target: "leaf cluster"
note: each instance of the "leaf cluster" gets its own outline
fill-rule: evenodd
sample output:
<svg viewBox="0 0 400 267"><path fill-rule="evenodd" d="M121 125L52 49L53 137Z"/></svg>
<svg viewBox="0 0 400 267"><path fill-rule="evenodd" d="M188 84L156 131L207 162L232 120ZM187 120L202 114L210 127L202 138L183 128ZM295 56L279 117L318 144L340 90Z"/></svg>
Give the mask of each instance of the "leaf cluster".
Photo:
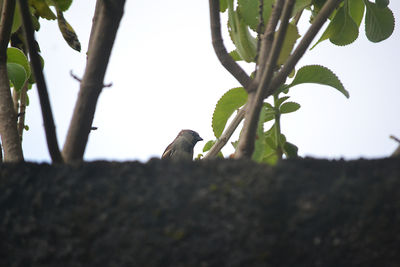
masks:
<svg viewBox="0 0 400 267"><path fill-rule="evenodd" d="M297 157L298 147L286 140L285 135L281 132L280 121L282 115L294 112L300 108L300 104L292 101L286 101L291 97L287 95L292 87L306 83L313 83L328 86L335 89L348 98L349 94L333 71L323 66L317 65L311 65L300 68L297 72L293 70L290 76L292 81L274 90L271 101L265 100L260 114L255 143L255 150L252 157L255 161L273 164L284 156L288 158ZM344 0L331 15L328 26L320 38L313 47L325 40L329 40L332 44L342 46L350 44L356 40L359 34L359 29L365 13L365 32L368 39L373 42L379 42L386 39L392 34L394 27L394 19L392 11L388 8L389 0L378 0L374 3L368 0ZM235 48L230 54L235 61L244 61L248 63L257 63L260 39L274 7L275 0L237 0L236 6L233 0L220 0L220 12L228 12L228 31ZM224 131L228 121L237 110L245 108L248 96L243 87L232 88L222 96L216 105L212 119L212 127L216 140L208 141L204 147L203 152L208 151L221 136ZM291 54L300 35L297 26L297 21L309 10L311 24L325 2L324 0L296 0L292 15L275 68L277 70L284 64ZM231 144L236 148L237 140Z"/></svg>

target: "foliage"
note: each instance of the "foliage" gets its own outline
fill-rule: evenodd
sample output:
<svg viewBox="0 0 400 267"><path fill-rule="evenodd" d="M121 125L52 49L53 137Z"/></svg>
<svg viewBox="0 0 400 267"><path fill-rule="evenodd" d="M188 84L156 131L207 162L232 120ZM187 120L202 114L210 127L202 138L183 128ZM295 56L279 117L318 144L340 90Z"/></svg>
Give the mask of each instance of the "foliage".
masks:
<svg viewBox="0 0 400 267"><path fill-rule="evenodd" d="M15 89L14 93L17 101L21 101L21 99L25 99L25 97L21 97L21 90L23 86L26 86L29 90L35 82L27 55L27 49L25 46L25 38L22 32L22 21L19 8L19 5L16 5L11 32L11 47L7 47L7 70L10 83L10 87ZM36 32L40 30L40 18L48 20L55 20L57 19L60 31L69 46L75 50L80 51L80 44L76 34L70 24L66 20L63 15L63 12L67 11L72 3L72 0L29 0L29 4L31 12L32 20ZM26 95L26 103L16 103L16 106L27 105L29 104L29 99ZM38 51L40 51L39 44L36 43ZM56 15L52 10L53 7L56 11ZM30 129L25 125L24 130ZM45 64L42 58L42 66Z"/></svg>
<svg viewBox="0 0 400 267"><path fill-rule="evenodd" d="M293 79L288 83L276 88L270 99L265 100L260 115L256 138L253 160L272 164L276 163L284 154L286 158L297 157L298 147L286 140L285 135L281 132L280 121L282 115L294 112L300 108L300 104L292 101L286 101L291 97L287 95L292 87L305 83L314 83L328 86L335 89L348 98L349 94L337 76L329 69L323 66L315 65L301 67L297 72L292 72ZM313 47L328 39L333 45L344 46L352 43L359 37L359 28L365 14L365 33L370 42L379 42L388 38L394 30L394 19L392 11L388 8L389 0L378 0L374 3L368 0L344 0L332 14L328 26ZM228 11L228 27L229 35L236 48L230 54L235 61L244 61L250 63L256 63L257 54L260 35L257 31L262 24L260 18L260 0L238 0L235 7L233 0L220 0L220 12ZM276 69L283 65L294 49L296 41L300 37L297 25L300 15L310 14L310 23L315 18L325 1L317 0L297 0L292 14L293 18L289 25L277 63ZM215 108L212 119L212 127L217 141L224 130L228 120L236 110L242 107L246 102L247 94L243 87L231 89L220 98ZM267 23L273 9L274 0L263 0L263 7L262 16L264 25ZM216 141L212 140L205 144L204 151L208 151ZM265 131L266 123L270 125ZM236 148L237 142L231 144Z"/></svg>

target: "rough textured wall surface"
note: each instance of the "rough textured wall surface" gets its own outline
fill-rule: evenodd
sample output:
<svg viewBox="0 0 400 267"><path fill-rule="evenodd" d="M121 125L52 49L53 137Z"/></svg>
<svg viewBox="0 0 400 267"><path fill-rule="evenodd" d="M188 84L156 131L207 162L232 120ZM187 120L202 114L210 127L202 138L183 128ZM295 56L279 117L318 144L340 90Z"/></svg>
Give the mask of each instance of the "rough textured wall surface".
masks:
<svg viewBox="0 0 400 267"><path fill-rule="evenodd" d="M75 165L19 164L0 164L0 266L50 266L54 267L129 266L205 266L337 267L356 266L369 267L400 267L400 160L391 158L378 160L334 161L307 159L284 161L274 168L247 161L224 160L175 164L154 159L145 164L134 162L92 162Z"/></svg>

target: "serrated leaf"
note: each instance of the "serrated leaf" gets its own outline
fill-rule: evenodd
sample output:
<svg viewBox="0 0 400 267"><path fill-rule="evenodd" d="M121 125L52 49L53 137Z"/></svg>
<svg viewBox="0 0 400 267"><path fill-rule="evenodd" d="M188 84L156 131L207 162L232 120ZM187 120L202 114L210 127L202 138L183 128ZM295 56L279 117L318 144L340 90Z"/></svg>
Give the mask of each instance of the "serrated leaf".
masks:
<svg viewBox="0 0 400 267"><path fill-rule="evenodd" d="M286 102L285 104L284 102L280 108L280 111L282 114L294 112L296 111L301 107L300 104L299 104L295 102Z"/></svg>
<svg viewBox="0 0 400 267"><path fill-rule="evenodd" d="M243 19L248 26L254 31L257 32L257 30L259 23L259 0L238 0L238 6L240 10L240 14L242 15ZM267 24L272 10L272 6L274 2L273 0L264 0L263 5L263 16L264 26Z"/></svg>
<svg viewBox="0 0 400 267"><path fill-rule="evenodd" d="M236 50L241 59L247 62L254 62L256 57L257 49L257 40L251 34L248 27L238 12L234 10L232 5L228 1L228 29L232 42L236 45Z"/></svg>
<svg viewBox="0 0 400 267"><path fill-rule="evenodd" d="M299 84L306 83L313 83L331 86L336 89L348 98L349 98L349 94L337 76L329 69L323 66L317 65L310 65L302 67L298 70L295 77L290 85L288 85L288 88Z"/></svg>
<svg viewBox="0 0 400 267"><path fill-rule="evenodd" d="M276 102L276 107L280 107L282 103L286 101L286 100L290 98L290 96L286 96L279 98Z"/></svg>
<svg viewBox="0 0 400 267"><path fill-rule="evenodd" d="M318 41L311 49L315 47L319 43L327 39L329 39L334 45L342 46L350 44L356 40L359 34L357 25L349 14L347 5L345 4L344 6L340 7L335 16L328 26L327 28Z"/></svg>
<svg viewBox="0 0 400 267"><path fill-rule="evenodd" d="M233 113L236 110L245 104L247 100L247 92L241 87L237 87L239 88L234 88L230 90L221 97L218 102L215 108L213 115L212 122L212 126L215 137L219 138L221 135L229 118Z"/></svg>
<svg viewBox="0 0 400 267"><path fill-rule="evenodd" d="M43 0L29 0L29 4L36 10L36 14L43 18L47 19L48 20L54 20L56 19L56 15L52 12L47 3Z"/></svg>
<svg viewBox="0 0 400 267"><path fill-rule="evenodd" d="M229 53L232 58L236 61L241 61L243 60L238 53L237 50L234 50Z"/></svg>
<svg viewBox="0 0 400 267"><path fill-rule="evenodd" d="M29 64L28 60L25 55L20 49L14 47L11 47L7 48L7 62L10 63L16 63L22 66L25 70L27 76L28 78L31 74L30 64Z"/></svg>
<svg viewBox="0 0 400 267"><path fill-rule="evenodd" d="M25 82L27 78L27 76L24 68L22 65L15 63L7 63L7 69L8 77L11 82L12 86L14 86L17 91L18 91L21 89Z"/></svg>
<svg viewBox="0 0 400 267"><path fill-rule="evenodd" d="M379 8L376 4L371 2L367 0L364 1L366 7L365 28L367 38L372 42L379 42L384 40L391 36L394 30L394 17L392 11L387 7L383 8Z"/></svg>
<svg viewBox="0 0 400 267"><path fill-rule="evenodd" d="M287 28L287 32L286 32L282 48L278 59L277 62L278 65L283 65L286 61L287 59L290 55L295 44L297 40L300 36L298 32L297 26L291 23L289 23Z"/></svg>

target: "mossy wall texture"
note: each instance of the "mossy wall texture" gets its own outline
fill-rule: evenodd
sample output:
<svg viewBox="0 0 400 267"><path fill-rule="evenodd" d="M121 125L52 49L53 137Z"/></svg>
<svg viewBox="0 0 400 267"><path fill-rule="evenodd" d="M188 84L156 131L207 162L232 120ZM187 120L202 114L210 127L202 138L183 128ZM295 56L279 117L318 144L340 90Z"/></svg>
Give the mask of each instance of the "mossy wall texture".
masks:
<svg viewBox="0 0 400 267"><path fill-rule="evenodd" d="M334 161L303 159L282 162L275 168L250 162L228 160L185 163L173 163L153 159L146 164L134 162L92 162L75 165L54 165L26 163L0 165L0 266L50 266L54 267L71 266L93 267L106 266L122 267L127 266L212 266L331 267L361 266L366 267L400 267L400 160L392 158L378 160Z"/></svg>

